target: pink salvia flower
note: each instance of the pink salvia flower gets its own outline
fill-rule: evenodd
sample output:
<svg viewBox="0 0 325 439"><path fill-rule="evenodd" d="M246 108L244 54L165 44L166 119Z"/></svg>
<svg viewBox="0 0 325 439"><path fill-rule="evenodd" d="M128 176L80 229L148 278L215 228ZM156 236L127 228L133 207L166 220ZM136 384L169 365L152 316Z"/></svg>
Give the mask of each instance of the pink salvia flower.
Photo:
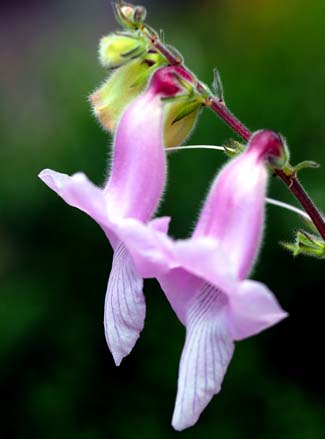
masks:
<svg viewBox="0 0 325 439"><path fill-rule="evenodd" d="M124 235L125 241L130 243L130 251L139 270L144 276L156 276L177 316L186 328L186 338L180 362L177 397L172 423L175 429L181 430L195 424L201 413L214 395L220 391L222 381L234 351L234 342L256 334L282 320L286 315L269 289L261 283L245 279L252 267L260 245L264 219L264 207L267 181L266 158L277 158L281 153L282 143L278 135L269 131L259 131L253 135L245 152L228 163L218 175L210 190L192 237L187 240L173 241L164 234L145 227L136 228L130 224Z"/></svg>
<svg viewBox="0 0 325 439"><path fill-rule="evenodd" d="M113 262L106 293L104 319L106 340L114 358L116 365L120 364L123 358L128 355L134 346L144 325L145 313L145 299L142 291L143 281L134 266L128 250L118 232L127 226L127 219L133 218L135 227L150 221L159 203L164 189L166 177L166 167L163 140L163 102L160 98L176 95L180 90L180 84L175 75L179 75L191 80L182 68L165 67L155 73L147 90L127 107L118 124L113 147L113 156L109 178L104 188L100 188L91 183L82 172L70 176L46 169L38 175L48 186L56 192L70 205L78 208L88 214L102 227L114 250ZM149 228L167 231L168 218L162 218L149 222Z"/></svg>

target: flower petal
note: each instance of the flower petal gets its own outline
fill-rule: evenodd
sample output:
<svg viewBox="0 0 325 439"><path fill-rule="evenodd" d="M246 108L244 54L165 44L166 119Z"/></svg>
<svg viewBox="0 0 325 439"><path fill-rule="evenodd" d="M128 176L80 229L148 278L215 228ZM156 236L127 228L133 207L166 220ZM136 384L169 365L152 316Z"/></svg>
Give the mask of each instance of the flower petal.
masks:
<svg viewBox="0 0 325 439"><path fill-rule="evenodd" d="M106 205L107 204L102 190L92 183L86 176L86 175L80 172L71 176L48 169L44 169L39 175L39 178L61 197L68 204L81 210L86 213L98 223L102 228L114 249L116 247L117 241L114 231L115 227L110 218Z"/></svg>
<svg viewBox="0 0 325 439"><path fill-rule="evenodd" d="M204 281L211 283L226 291L233 288L237 283L231 266L218 241L212 238L205 237L174 241L165 235L167 227L164 219L157 219L145 225L135 219L126 219L121 221L116 233L125 244L131 255L137 269L144 278L156 277L165 293L171 305L181 322L185 325L185 317L188 304L192 299L199 285Z"/></svg>
<svg viewBox="0 0 325 439"><path fill-rule="evenodd" d="M233 335L235 340L240 340L258 333L274 325L283 319L288 315L281 307L272 292L263 284L255 281L247 280L239 283L235 292L229 294L230 306L230 313L229 318L233 324Z"/></svg>
<svg viewBox="0 0 325 439"><path fill-rule="evenodd" d="M162 256L165 260L164 265L170 269L167 273L162 270L156 276L172 307L181 322L186 326L186 315L189 304L193 299L201 285L205 282L216 285L219 288L226 291L232 287L234 275L231 271L231 266L219 243L215 239L205 237L186 240L181 240L174 242L169 242L170 247L169 252L165 251Z"/></svg>
<svg viewBox="0 0 325 439"><path fill-rule="evenodd" d="M235 281L235 273L227 254L218 240L210 237L200 237L198 238L191 238L187 240L179 240L175 242L174 249L174 257L178 264L190 272L212 284L214 284L223 289L228 289L229 283Z"/></svg>
<svg viewBox="0 0 325 439"><path fill-rule="evenodd" d="M105 204L105 199L102 190L96 186L82 173L77 173L71 176L48 169L46 169L40 172L39 177L42 181L60 196L68 204L81 210L89 215L96 221L101 224L107 224L108 219Z"/></svg>
<svg viewBox="0 0 325 439"><path fill-rule="evenodd" d="M185 345L183 350L180 364L177 395L172 424L176 430L182 430L195 424L202 412L214 395L220 391L222 381L233 353L234 345L226 323L225 313L227 309L227 300L223 293L208 284L204 283L188 309L186 326L187 328Z"/></svg>
<svg viewBox="0 0 325 439"><path fill-rule="evenodd" d="M152 216L158 205L164 188L166 169L164 148L162 139L163 105L159 95L155 97L148 91L129 105L123 114L117 128L114 144L113 159L110 178L104 190L110 208L116 215L124 218L131 217L147 222Z"/></svg>
<svg viewBox="0 0 325 439"><path fill-rule="evenodd" d="M159 217L157 218L155 218L149 222L149 227L164 234L167 234L168 232L169 225L171 217Z"/></svg>
<svg viewBox="0 0 325 439"><path fill-rule="evenodd" d="M250 271L260 245L264 218L264 209L267 175L264 163L257 160L255 151L251 152L247 151L240 156L230 161L220 173L213 184L201 214L193 236L209 236L220 240L225 251L240 279L244 279Z"/></svg>
<svg viewBox="0 0 325 439"><path fill-rule="evenodd" d="M160 274L167 271L174 266L172 256L169 252L172 241L166 235L168 226L169 218L158 218L145 225L138 220L129 218L121 220L116 231L121 241L123 241L131 255L138 272L144 277L151 278L156 277Z"/></svg>
<svg viewBox="0 0 325 439"><path fill-rule="evenodd" d="M108 283L105 301L104 323L106 340L115 362L117 366L121 363L122 359L130 353L134 346L144 325L145 315L146 309L144 296L142 291L143 285L143 281L136 271L134 265L128 252L124 245L120 244L116 249L114 253L112 267Z"/></svg>
<svg viewBox="0 0 325 439"><path fill-rule="evenodd" d="M202 284L202 280L182 268L176 268L165 273L159 274L158 279L159 283L176 315L184 326L186 325L186 314L189 302L192 300L194 295L198 290Z"/></svg>
<svg viewBox="0 0 325 439"><path fill-rule="evenodd" d="M157 70L153 75L146 91L132 102L124 112L118 124L114 141L114 147L111 174L104 191L110 206L117 216L123 218L135 218L144 222L149 221L157 208L163 192L166 178L166 161L163 137L163 126L164 106L163 97L173 96L182 91L181 85L175 75L192 79L182 67L165 66Z"/></svg>

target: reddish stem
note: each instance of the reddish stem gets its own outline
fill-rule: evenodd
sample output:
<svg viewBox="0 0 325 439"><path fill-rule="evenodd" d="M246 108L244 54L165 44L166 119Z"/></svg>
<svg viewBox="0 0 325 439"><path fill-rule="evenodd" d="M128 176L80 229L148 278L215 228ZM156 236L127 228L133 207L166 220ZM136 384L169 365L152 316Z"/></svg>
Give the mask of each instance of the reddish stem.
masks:
<svg viewBox="0 0 325 439"><path fill-rule="evenodd" d="M246 141L248 141L252 134L248 128L234 116L229 109L228 109L223 101L219 101L212 97L209 98L210 104L210 108L225 122L240 136Z"/></svg>
<svg viewBox="0 0 325 439"><path fill-rule="evenodd" d="M324 241L325 241L325 226L324 219L320 212L301 184L296 176L288 176L281 170L276 170L276 173L281 180L287 185L289 189L300 203L308 214Z"/></svg>
<svg viewBox="0 0 325 439"><path fill-rule="evenodd" d="M288 176L281 170L276 170L275 173L284 183L296 198L308 214L321 236L325 241L325 222L320 212L302 186L295 174ZM224 102L219 100L212 96L209 96L207 100L207 105L227 124L241 137L247 142L251 136L251 132L226 106ZM157 50L161 52L171 65L179 66L182 62L180 58L176 56L157 38L150 37L153 45ZM203 84L198 81L197 88L200 91L206 90ZM184 66L183 67L189 74L193 73Z"/></svg>

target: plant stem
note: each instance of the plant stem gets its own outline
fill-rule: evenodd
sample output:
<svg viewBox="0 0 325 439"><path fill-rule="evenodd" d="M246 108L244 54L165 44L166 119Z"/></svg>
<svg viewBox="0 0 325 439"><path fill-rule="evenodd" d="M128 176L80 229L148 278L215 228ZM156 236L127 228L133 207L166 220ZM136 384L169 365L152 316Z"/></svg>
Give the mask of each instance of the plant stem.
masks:
<svg viewBox="0 0 325 439"><path fill-rule="evenodd" d="M288 175L281 170L275 170L276 175L279 177L288 188L308 214L324 241L325 239L325 222L320 212L302 186L294 172L290 175ZM248 141L252 133L227 107L224 102L211 95L207 98L206 105L213 111L229 126L241 137L246 141ZM183 64L181 59L173 54L159 39L156 35L154 36L144 28L143 30L145 34L150 40L152 44L167 60L172 65L177 66L181 65L190 75L193 75L191 71L185 66ZM196 85L198 91L206 91L207 89L199 80Z"/></svg>
<svg viewBox="0 0 325 439"><path fill-rule="evenodd" d="M282 170L277 170L276 173L281 180L288 186L288 188L293 194L308 214L324 241L325 241L325 226L324 219L320 212L310 197L307 193L298 179L295 175L291 176L287 176Z"/></svg>
<svg viewBox="0 0 325 439"><path fill-rule="evenodd" d="M208 106L226 123L240 136L246 141L248 141L252 134L248 128L233 115L227 107L223 101L219 101L212 96L210 96L208 100Z"/></svg>

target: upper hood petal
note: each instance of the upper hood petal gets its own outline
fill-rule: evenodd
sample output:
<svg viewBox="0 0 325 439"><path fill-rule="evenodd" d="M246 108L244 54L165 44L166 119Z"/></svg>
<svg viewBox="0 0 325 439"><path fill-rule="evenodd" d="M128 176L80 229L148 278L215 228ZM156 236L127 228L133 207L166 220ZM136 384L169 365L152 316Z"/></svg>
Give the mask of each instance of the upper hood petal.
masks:
<svg viewBox="0 0 325 439"><path fill-rule="evenodd" d="M267 173L264 164L256 160L256 154L246 152L229 162L219 174L212 186L193 235L194 237L205 236L214 237L222 242L222 246L239 278L244 279L250 271L260 245L262 234L264 218L264 209L267 177Z"/></svg>
<svg viewBox="0 0 325 439"><path fill-rule="evenodd" d="M154 74L146 91L129 105L123 114L118 124L114 142L113 158L110 177L104 190L111 212L122 218L135 218L147 223L153 215L158 206L164 189L166 178L166 161L163 137L163 116L164 104L161 98L175 95L182 89L174 74L181 74L178 68L169 66L161 68Z"/></svg>

